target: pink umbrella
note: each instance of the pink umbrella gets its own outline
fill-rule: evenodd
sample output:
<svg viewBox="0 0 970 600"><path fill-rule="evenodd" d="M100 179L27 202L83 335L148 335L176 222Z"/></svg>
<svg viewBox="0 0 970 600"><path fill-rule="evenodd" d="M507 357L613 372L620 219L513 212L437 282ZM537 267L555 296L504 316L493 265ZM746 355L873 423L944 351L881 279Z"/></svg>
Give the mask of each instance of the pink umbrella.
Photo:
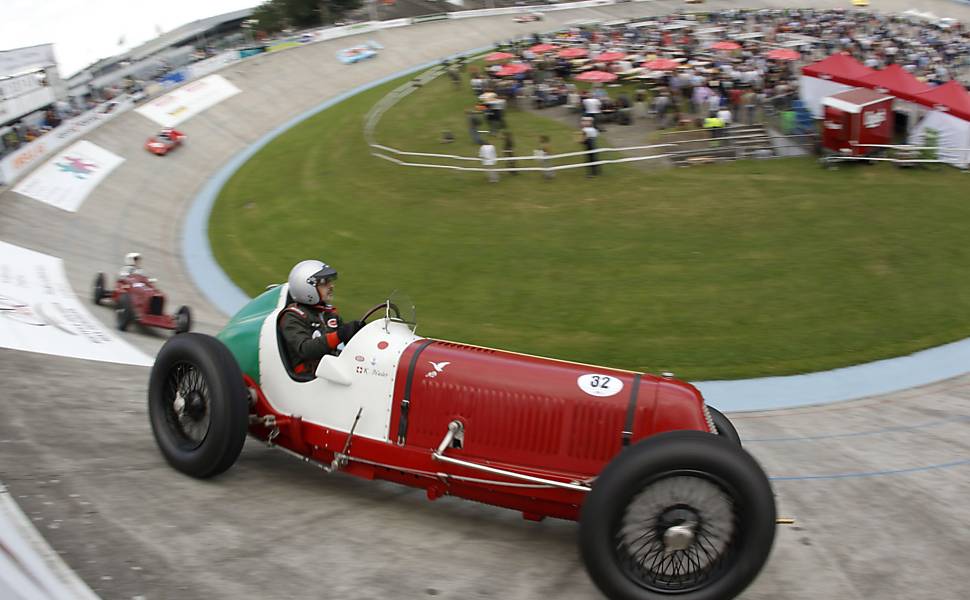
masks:
<svg viewBox="0 0 970 600"><path fill-rule="evenodd" d="M485 60L489 62L496 62L510 59L515 58L515 55L505 52L494 52L485 56Z"/></svg>
<svg viewBox="0 0 970 600"><path fill-rule="evenodd" d="M568 49L561 50L558 54L559 57L566 58L579 58L587 56L588 53L586 49L580 48L566 48Z"/></svg>
<svg viewBox="0 0 970 600"><path fill-rule="evenodd" d="M508 76L517 75L531 70L531 66L523 63L514 63L510 64L507 64L497 71L496 75L501 77Z"/></svg>
<svg viewBox="0 0 970 600"><path fill-rule="evenodd" d="M627 55L622 52L617 52L605 52L594 56L590 58L594 61L601 62L608 62L617 61L625 57Z"/></svg>
<svg viewBox="0 0 970 600"><path fill-rule="evenodd" d="M540 54L545 53L556 49L556 46L551 44L541 43L533 46L528 49L533 53Z"/></svg>
<svg viewBox="0 0 970 600"><path fill-rule="evenodd" d="M610 82L614 81L619 77L615 74L602 71L598 71L597 70L584 72L574 78L579 81L602 82Z"/></svg>
<svg viewBox="0 0 970 600"><path fill-rule="evenodd" d="M793 60L798 60L801 56L799 52L791 49L775 49L765 55L770 59L792 61Z"/></svg>
<svg viewBox="0 0 970 600"><path fill-rule="evenodd" d="M740 44L730 41L722 41L714 44L710 47L711 49L718 50L728 51L737 50L741 48Z"/></svg>
<svg viewBox="0 0 970 600"><path fill-rule="evenodd" d="M663 71L676 69L681 64L674 60L666 58L659 58L643 63L642 66L650 70Z"/></svg>

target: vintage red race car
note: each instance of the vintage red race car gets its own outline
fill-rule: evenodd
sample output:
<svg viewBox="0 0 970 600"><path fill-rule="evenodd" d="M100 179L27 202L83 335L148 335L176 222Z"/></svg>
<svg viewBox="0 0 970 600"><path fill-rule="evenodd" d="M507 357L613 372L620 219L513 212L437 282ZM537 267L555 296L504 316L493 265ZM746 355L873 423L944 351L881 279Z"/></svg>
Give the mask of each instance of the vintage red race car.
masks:
<svg viewBox="0 0 970 600"><path fill-rule="evenodd" d="M149 379L148 410L155 440L168 464L193 477L208 478L227 470L238 458L247 434L329 472L341 471L367 479L383 479L424 489L429 499L452 495L515 510L531 521L551 517L578 520L581 555L593 582L610 598L644 600L673 597L695 600L723 600L736 596L757 576L767 558L775 537L776 511L770 481L755 459L742 448L736 430L725 416L706 405L696 387L668 377L575 363L415 336L413 313L395 297L371 309L362 319L366 324L336 356L324 356L314 374L293 373L277 327L280 313L290 300L285 284L262 293L235 315L217 337L189 333L169 339L158 354Z"/></svg>
<svg viewBox="0 0 970 600"><path fill-rule="evenodd" d="M106 289L106 278L104 273L97 273L93 284L92 299L95 304L100 305L109 302L116 308L116 322L118 329L124 331L133 323L138 323L144 326L173 330L177 333L185 333L191 329L191 312L188 306L180 306L174 314L165 314L166 295L155 286L156 280L135 272L119 274L111 291Z"/></svg>
<svg viewBox="0 0 970 600"><path fill-rule="evenodd" d="M159 133L148 138L145 144L145 148L150 152L159 156L166 155L168 152L184 143L186 137L184 133L173 128L163 128Z"/></svg>
<svg viewBox="0 0 970 600"><path fill-rule="evenodd" d="M530 22L541 21L544 17L541 13L532 12L534 13L529 13L518 15L514 17L514 21L518 23Z"/></svg>

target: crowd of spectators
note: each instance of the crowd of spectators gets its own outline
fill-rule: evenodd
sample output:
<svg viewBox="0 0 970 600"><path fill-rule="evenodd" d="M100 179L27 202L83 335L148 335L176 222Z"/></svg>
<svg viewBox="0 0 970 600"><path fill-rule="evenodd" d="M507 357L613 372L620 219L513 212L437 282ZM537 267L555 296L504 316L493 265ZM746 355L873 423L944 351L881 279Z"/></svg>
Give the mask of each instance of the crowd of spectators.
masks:
<svg viewBox="0 0 970 600"><path fill-rule="evenodd" d="M787 110L798 96L799 67L838 52L848 53L867 66L878 70L895 63L932 86L956 79L965 85L970 78L970 35L959 22L948 20L933 24L904 15L884 15L862 10L767 9L759 10L727 10L697 15L672 15L629 22L575 26L545 37L537 35L496 45L511 56L506 60L494 59L480 69L468 68L474 103L468 110L468 127L472 143L482 145L482 135L502 131L508 107L539 109L564 105L580 119L589 118L600 131L607 122L627 125L648 117L654 127L722 127L735 123L753 124L765 115ZM607 83L582 84L580 80L591 71L602 71ZM450 65L449 73L458 86L457 65ZM667 59L666 64L654 69L657 59ZM613 54L607 61L598 57L606 53Z"/></svg>

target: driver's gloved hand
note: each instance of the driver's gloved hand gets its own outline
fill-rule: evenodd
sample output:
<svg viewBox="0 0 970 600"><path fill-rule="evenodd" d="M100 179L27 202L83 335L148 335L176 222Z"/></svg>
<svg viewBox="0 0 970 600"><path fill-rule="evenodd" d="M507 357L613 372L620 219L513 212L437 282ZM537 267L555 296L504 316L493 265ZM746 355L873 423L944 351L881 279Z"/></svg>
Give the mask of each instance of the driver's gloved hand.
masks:
<svg viewBox="0 0 970 600"><path fill-rule="evenodd" d="M343 324L338 328L337 333L338 337L341 342L346 343L361 329L364 327L363 321L355 320Z"/></svg>

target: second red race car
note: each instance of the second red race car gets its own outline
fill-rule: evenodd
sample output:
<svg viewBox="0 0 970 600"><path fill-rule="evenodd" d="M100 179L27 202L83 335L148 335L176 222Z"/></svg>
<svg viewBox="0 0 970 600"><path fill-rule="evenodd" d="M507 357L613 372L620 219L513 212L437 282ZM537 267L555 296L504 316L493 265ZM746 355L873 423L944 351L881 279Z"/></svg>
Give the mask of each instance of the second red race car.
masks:
<svg viewBox="0 0 970 600"><path fill-rule="evenodd" d="M182 132L173 128L164 128L157 134L148 138L145 144L145 149L156 155L161 156L166 155L168 152L184 143L186 135Z"/></svg>
<svg viewBox="0 0 970 600"><path fill-rule="evenodd" d="M138 323L144 326L173 330L176 334L187 332L191 329L191 312L188 306L180 306L174 314L164 314L166 295L155 286L156 280L137 272L119 274L113 289L107 291L105 273L97 273L93 286L93 300L98 306L109 301L116 307L116 323L119 330L125 331L133 323Z"/></svg>

